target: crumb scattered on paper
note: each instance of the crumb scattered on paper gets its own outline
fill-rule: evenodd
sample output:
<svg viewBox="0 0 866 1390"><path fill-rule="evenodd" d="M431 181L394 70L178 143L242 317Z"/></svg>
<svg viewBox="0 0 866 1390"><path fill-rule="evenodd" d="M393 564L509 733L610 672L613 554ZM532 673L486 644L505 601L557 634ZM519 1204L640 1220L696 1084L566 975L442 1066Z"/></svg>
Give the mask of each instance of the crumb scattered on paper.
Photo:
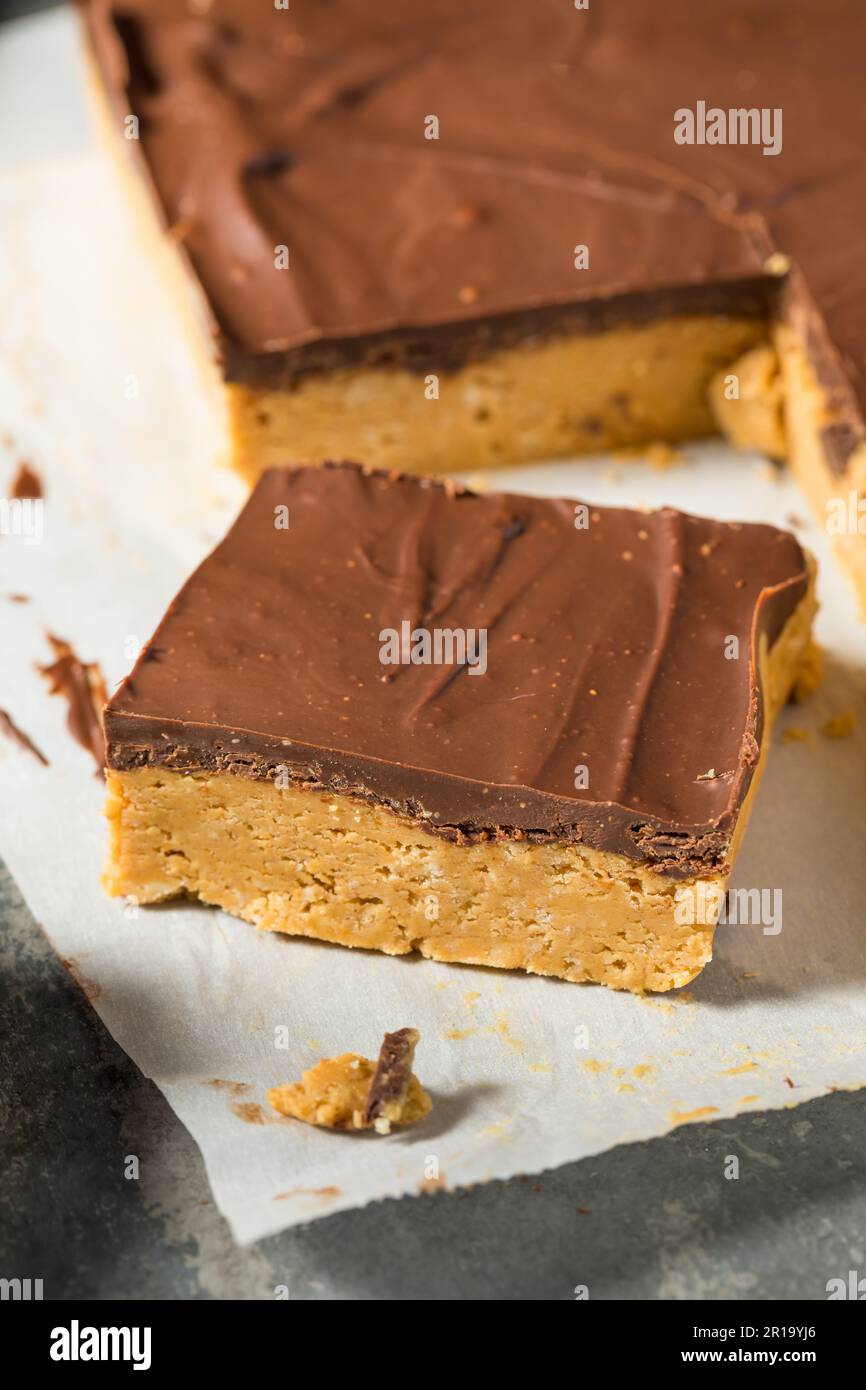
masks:
<svg viewBox="0 0 866 1390"><path fill-rule="evenodd" d="M419 1182L417 1186L417 1191L422 1194L432 1194L439 1191L443 1191L447 1189L447 1181L443 1172L439 1176L432 1178L426 1178Z"/></svg>
<svg viewBox="0 0 866 1390"><path fill-rule="evenodd" d="M250 1090L250 1086L248 1083L222 1079L220 1078L213 1078L202 1083L218 1091L225 1091L231 1095L237 1097L248 1094Z"/></svg>
<svg viewBox="0 0 866 1390"><path fill-rule="evenodd" d="M826 720L822 727L822 731L826 737L834 739L843 739L849 737L855 728L856 718L852 709L840 713Z"/></svg>
<svg viewBox="0 0 866 1390"><path fill-rule="evenodd" d="M811 737L809 731L803 727L795 726L790 726L782 730L781 739L783 744L798 742L809 742Z"/></svg>
<svg viewBox="0 0 866 1390"><path fill-rule="evenodd" d="M261 1125L268 1123L268 1118L260 1104L253 1102L233 1101L230 1108L235 1116L248 1124Z"/></svg>
<svg viewBox="0 0 866 1390"><path fill-rule="evenodd" d="M711 1115L719 1113L716 1106L703 1106L690 1111L681 1112L675 1109L670 1112L669 1121L675 1127L680 1125L699 1121Z"/></svg>
<svg viewBox="0 0 866 1390"><path fill-rule="evenodd" d="M38 500L43 498L43 487L40 477L27 461L22 461L19 465L11 485L9 495L12 500Z"/></svg>
<svg viewBox="0 0 866 1390"><path fill-rule="evenodd" d="M274 1194L273 1201L281 1201L300 1196L307 1196L317 1199L324 1206L341 1195L341 1188L332 1185L315 1188L309 1188L299 1187Z"/></svg>
<svg viewBox="0 0 866 1390"><path fill-rule="evenodd" d="M615 451L614 457L620 459L646 460L654 471L663 472L678 466L684 462L684 456L682 452L666 441L652 441L646 445L623 448Z"/></svg>
<svg viewBox="0 0 866 1390"><path fill-rule="evenodd" d="M271 1088L267 1094L268 1102L281 1114L316 1126L341 1130L374 1130L381 1134L388 1134L392 1125L410 1125L419 1122L432 1109L432 1104L411 1069L419 1034L416 1029L402 1029L385 1035L377 1062L354 1053L346 1053L334 1058L323 1059L304 1073L300 1082Z"/></svg>

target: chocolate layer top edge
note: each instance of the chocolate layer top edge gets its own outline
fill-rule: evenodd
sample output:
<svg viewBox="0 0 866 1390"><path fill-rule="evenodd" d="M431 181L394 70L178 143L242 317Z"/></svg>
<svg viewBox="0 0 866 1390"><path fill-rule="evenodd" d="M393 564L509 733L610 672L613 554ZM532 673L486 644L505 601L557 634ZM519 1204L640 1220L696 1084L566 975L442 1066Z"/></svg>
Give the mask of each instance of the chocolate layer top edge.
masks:
<svg viewBox="0 0 866 1390"><path fill-rule="evenodd" d="M476 494L454 485L332 464L266 472L228 535L181 590L129 677L109 701L105 717L108 767L227 772L340 793L389 808L432 833L464 844L489 839L575 842L627 856L677 878L722 869L759 752L764 717L756 652L763 637L772 645L809 589L809 563L795 538L770 526L710 522L668 509L647 513L508 494ZM446 647L428 664L407 660L420 632L432 647L458 632L468 641L464 665Z"/></svg>
<svg viewBox="0 0 866 1390"><path fill-rule="evenodd" d="M613 311L647 315L681 312L701 290L732 313L760 282L759 298L775 301L767 261L781 254L802 277L805 340L831 396L844 398L843 425L829 439L831 463L840 471L863 437L866 396L866 279L863 275L866 175L860 143L865 12L858 0L742 0L733 13L727 0L596 3L586 11L501 0L440 0L408 8L402 0L296 1L287 9L216 0L200 13L169 0L79 0L116 113L138 115L141 147L161 207L207 296L231 381L286 387L311 372L369 360L443 371L516 335L593 330ZM766 136L744 143L676 142L675 114L702 103L713 110L781 114L779 149L766 156ZM588 247L589 266L575 269L575 248Z"/></svg>
<svg viewBox="0 0 866 1390"><path fill-rule="evenodd" d="M253 353L221 336L220 349L225 378L232 383L263 390L290 390L317 373L366 368L395 368L417 373L448 374L497 352L517 348L529 349L560 337L600 334L625 327L639 327L675 317L704 316L766 320L769 327L780 284L775 277L755 275L707 284L661 286L651 290L600 295L495 314L386 329L359 335L320 339L283 350Z"/></svg>

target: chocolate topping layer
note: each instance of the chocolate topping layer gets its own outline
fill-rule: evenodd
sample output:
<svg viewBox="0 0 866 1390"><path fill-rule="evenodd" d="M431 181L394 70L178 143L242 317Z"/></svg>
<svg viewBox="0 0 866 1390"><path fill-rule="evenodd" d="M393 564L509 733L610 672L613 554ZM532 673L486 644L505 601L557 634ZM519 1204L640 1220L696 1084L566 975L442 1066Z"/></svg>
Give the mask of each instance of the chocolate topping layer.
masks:
<svg viewBox="0 0 866 1390"><path fill-rule="evenodd" d="M724 864L732 831L756 762L763 715L755 655L762 634L772 644L808 588L807 562L795 537L771 527L706 521L668 509L647 513L507 494L477 495L461 487L332 464L265 472L230 533L181 590L131 674L108 703L105 718L108 766L227 771L278 781L287 779L385 804L432 832L459 840L498 837L574 840L649 862L664 873L683 875ZM390 630L400 635L405 622L410 633L468 632L470 658L486 631L486 671L481 664L383 664ZM739 659L725 656L732 636L739 642Z"/></svg>
<svg viewBox="0 0 866 1390"><path fill-rule="evenodd" d="M171 0L87 0L90 30L120 118L131 111L139 116L141 143L166 220L176 227L209 300L230 379L287 387L306 372L360 362L401 363L422 371L446 371L472 356L541 334L596 331L612 322L689 311L790 312L798 321L840 418L829 452L840 469L863 434L866 393L866 166L862 157L864 10L861 0L664 0L593 0L589 9L527 0L376 0L294 0L288 9L233 0L186 6ZM701 102L723 109L782 109L782 152L767 157L757 144L676 144L674 112ZM589 247L589 270L574 269L575 246ZM279 247L289 251L289 269L274 267Z"/></svg>

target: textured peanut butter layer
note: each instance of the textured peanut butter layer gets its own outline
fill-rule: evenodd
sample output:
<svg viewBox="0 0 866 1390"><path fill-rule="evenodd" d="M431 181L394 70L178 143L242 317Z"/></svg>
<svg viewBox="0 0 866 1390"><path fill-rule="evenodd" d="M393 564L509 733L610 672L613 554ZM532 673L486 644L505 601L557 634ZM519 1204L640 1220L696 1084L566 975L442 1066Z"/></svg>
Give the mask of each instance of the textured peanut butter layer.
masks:
<svg viewBox="0 0 866 1390"><path fill-rule="evenodd" d="M378 466L430 473L453 473L457 460L462 470L499 466L531 459L634 446L650 441L686 440L714 432L717 422L708 395L713 379L733 369L732 364L767 338L767 324L763 319L728 315L680 314L642 324L620 326L592 334L563 334L544 342L492 351L430 384L405 367L351 367L307 376L292 391L231 383L226 390L234 464L252 483L264 468L284 463L289 440L293 458L314 463L328 456L356 456Z"/></svg>
<svg viewBox="0 0 866 1390"><path fill-rule="evenodd" d="M810 566L795 538L772 527L711 522L669 510L645 513L506 494L476 495L464 488L341 465L271 471L263 476L234 528L178 595L145 652L106 709L112 843L108 889L148 903L189 892L266 928L390 951L512 967L640 989L684 983L708 960L714 921L683 922L681 888L726 881L773 718L790 690L809 640L813 604Z"/></svg>

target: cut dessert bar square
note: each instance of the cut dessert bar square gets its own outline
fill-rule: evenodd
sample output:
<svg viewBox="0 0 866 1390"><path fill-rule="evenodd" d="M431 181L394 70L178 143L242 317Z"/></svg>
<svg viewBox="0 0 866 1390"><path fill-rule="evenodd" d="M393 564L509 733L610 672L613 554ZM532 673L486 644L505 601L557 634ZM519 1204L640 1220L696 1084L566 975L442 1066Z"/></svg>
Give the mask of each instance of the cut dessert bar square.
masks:
<svg viewBox="0 0 866 1390"><path fill-rule="evenodd" d="M457 485L339 464L266 471L227 537L189 579L105 713L111 843L106 888L148 904L189 893L266 929L400 954L416 951L434 959L506 967L631 990L665 990L690 981L710 958L716 914L755 789L769 732L806 652L814 606L812 565L794 537L770 526L707 521L668 509L648 513L508 494L476 494Z"/></svg>

